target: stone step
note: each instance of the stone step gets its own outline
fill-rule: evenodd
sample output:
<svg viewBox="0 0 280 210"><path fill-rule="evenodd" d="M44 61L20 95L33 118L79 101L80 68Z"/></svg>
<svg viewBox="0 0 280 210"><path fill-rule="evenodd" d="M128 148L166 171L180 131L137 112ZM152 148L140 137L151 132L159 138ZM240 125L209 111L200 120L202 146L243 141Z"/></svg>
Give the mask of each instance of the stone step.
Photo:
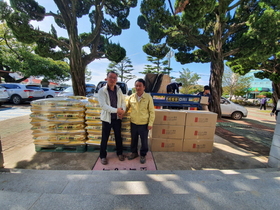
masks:
<svg viewBox="0 0 280 210"><path fill-rule="evenodd" d="M2 170L0 176L0 201L2 209L119 209L278 209L280 205L280 170L272 168L264 168L260 169L232 170L177 171L82 171L26 170Z"/></svg>

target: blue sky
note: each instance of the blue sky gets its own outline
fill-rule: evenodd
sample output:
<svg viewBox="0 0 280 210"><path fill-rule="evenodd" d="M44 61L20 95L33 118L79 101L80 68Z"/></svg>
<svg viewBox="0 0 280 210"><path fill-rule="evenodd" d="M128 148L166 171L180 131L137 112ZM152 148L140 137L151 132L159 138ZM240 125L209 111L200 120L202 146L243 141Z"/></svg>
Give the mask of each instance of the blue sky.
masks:
<svg viewBox="0 0 280 210"><path fill-rule="evenodd" d="M145 75L138 73L144 70L145 65L150 64L147 60L147 55L142 50L142 46L149 42L148 35L144 30L141 30L137 24L137 19L140 14L140 5L141 1L138 0L138 4L136 8L131 9L130 14L128 18L130 21L130 29L124 30L120 36L114 37L112 39L113 42L118 43L126 49L126 53L127 57L131 59L132 63L134 69L133 74L137 76L137 78L144 78ZM172 56L170 63L170 67L173 68L170 75L176 78L180 77L178 72L183 70L183 68L188 68L191 72L199 74L201 78L197 83L201 85L205 85L209 83L210 67L209 63L206 64L194 63L182 65L178 62ZM90 83L97 84L100 80L104 80L106 76L106 70L110 61L103 59L99 59L101 60L96 60L89 64L87 68L92 72L92 78ZM33 22L32 24L39 27L42 30L49 32L51 23L55 25L52 17L47 17L41 22ZM39 0L37 1L40 5L44 6L47 12L51 11L55 12L57 11L56 6L54 2L49 0ZM79 20L79 33L85 32L89 32L90 26L87 16ZM57 27L55 27L58 33L58 36L62 36L67 37L66 31ZM134 86L134 81L136 80L132 80L127 83L130 88ZM71 81L66 83L71 84Z"/></svg>

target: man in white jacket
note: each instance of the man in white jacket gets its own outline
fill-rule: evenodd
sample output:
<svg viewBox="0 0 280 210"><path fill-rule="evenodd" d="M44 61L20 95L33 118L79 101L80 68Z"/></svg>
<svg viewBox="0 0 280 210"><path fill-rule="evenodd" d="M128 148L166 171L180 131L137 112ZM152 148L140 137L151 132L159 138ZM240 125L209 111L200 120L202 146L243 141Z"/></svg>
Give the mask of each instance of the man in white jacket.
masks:
<svg viewBox="0 0 280 210"><path fill-rule="evenodd" d="M108 163L107 158L107 144L111 129L113 127L115 138L117 155L120 161L124 161L123 150L122 140L121 133L121 120L125 112L126 106L125 99L120 87L116 85L118 75L115 71L111 71L107 73L107 84L98 91L98 97L99 103L102 109L101 113L102 129L102 137L100 149L100 156L101 162L104 166Z"/></svg>

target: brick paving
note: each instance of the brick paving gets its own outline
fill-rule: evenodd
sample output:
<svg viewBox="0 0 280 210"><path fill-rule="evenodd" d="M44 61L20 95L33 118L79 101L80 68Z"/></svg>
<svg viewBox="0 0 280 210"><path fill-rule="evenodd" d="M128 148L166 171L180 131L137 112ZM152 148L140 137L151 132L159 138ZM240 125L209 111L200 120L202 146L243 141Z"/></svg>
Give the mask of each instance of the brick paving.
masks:
<svg viewBox="0 0 280 210"><path fill-rule="evenodd" d="M269 153L272 140L273 139L274 129L276 122L274 118L269 115L270 110L262 111L255 107L251 107L247 108L249 112L248 117L238 121L232 120L228 118L223 118L218 120L215 134L246 150L250 152L255 155L269 156Z"/></svg>
<svg viewBox="0 0 280 210"><path fill-rule="evenodd" d="M273 136L275 124L276 124L275 119L276 118L268 116L270 111L261 111L254 107L252 108L248 108L249 112L248 117L241 120L232 120L229 118L223 118L218 120L215 134L244 149L250 152L255 155L268 156ZM24 145L32 143L31 132L30 128L31 128L29 115L13 118L0 121L0 126L1 132L0 132L3 150L4 151L16 146Z"/></svg>
<svg viewBox="0 0 280 210"><path fill-rule="evenodd" d="M0 120L0 132L2 143L6 167L33 168L43 168L56 169L60 168L71 167L76 169L89 168L88 166L93 164L92 160L97 158L98 154L92 153L86 153L78 154L79 158L76 157L75 154L64 154L36 153L34 150L29 114L24 115L26 116L14 117L10 119ZM221 137L251 152L252 154L260 156L268 156L275 125L275 119L272 117L268 117L270 113L263 113L253 109L254 110L249 110L249 117L239 121L223 118L217 122L216 134ZM174 157L178 163L175 168L180 170L185 167L195 168L199 169L211 166L211 168L244 168L257 167L255 166L261 162L254 160L254 162L239 160L241 156L232 154L231 153L217 148L213 153L188 154L180 153L175 155ZM73 157L73 164L68 167L69 163L69 157ZM178 155L183 160L183 163L177 161ZM187 157L189 165L185 166ZM77 160L82 160L83 164L80 168L81 163ZM170 153L169 153L167 158L171 158ZM201 160L199 162L198 160L200 156ZM26 151L22 151L25 147ZM229 157L233 156L233 160ZM161 160L165 158L157 158ZM209 159L211 163L207 163ZM28 156L32 153L31 157Z"/></svg>
<svg viewBox="0 0 280 210"><path fill-rule="evenodd" d="M31 137L32 130L31 129L30 119L28 115L23 116L4 120L0 122L0 127L1 131L0 136L1 134L2 150L4 151L17 146L17 147L25 145L27 145L33 142L33 139L29 137Z"/></svg>

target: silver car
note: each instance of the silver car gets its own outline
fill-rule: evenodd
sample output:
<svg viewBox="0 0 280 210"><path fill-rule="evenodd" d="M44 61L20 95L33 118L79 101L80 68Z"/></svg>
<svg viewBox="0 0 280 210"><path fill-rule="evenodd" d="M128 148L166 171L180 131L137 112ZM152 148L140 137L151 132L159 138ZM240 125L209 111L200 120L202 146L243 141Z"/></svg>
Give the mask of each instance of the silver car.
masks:
<svg viewBox="0 0 280 210"><path fill-rule="evenodd" d="M239 120L243 118L241 117L247 117L248 113L248 110L244 107L238 104L236 104L231 101L227 100L227 99L222 97L220 101L221 110L223 118L224 117L231 117L232 119Z"/></svg>
<svg viewBox="0 0 280 210"><path fill-rule="evenodd" d="M63 92L58 93L57 97L63 97L74 96L74 92L72 86L69 87L62 91ZM91 84L86 84L86 96L89 97L94 95L95 89L95 85Z"/></svg>
<svg viewBox="0 0 280 210"><path fill-rule="evenodd" d="M45 94L45 98L51 98L55 97L58 93L57 93L53 90L51 88L47 88L43 87L41 88L43 89Z"/></svg>
<svg viewBox="0 0 280 210"><path fill-rule="evenodd" d="M0 87L0 105L8 101L9 101L10 98L6 89L7 88L5 88L1 86Z"/></svg>
<svg viewBox="0 0 280 210"><path fill-rule="evenodd" d="M27 101L31 101L45 98L45 94L43 90L40 86L32 85L28 85L17 83L1 83L0 86L5 87L10 98L10 101L17 105L22 103L23 102Z"/></svg>
<svg viewBox="0 0 280 210"><path fill-rule="evenodd" d="M66 88L66 89L62 91L57 94L57 97L64 97L73 96L74 94L73 88L71 87L70 87Z"/></svg>

